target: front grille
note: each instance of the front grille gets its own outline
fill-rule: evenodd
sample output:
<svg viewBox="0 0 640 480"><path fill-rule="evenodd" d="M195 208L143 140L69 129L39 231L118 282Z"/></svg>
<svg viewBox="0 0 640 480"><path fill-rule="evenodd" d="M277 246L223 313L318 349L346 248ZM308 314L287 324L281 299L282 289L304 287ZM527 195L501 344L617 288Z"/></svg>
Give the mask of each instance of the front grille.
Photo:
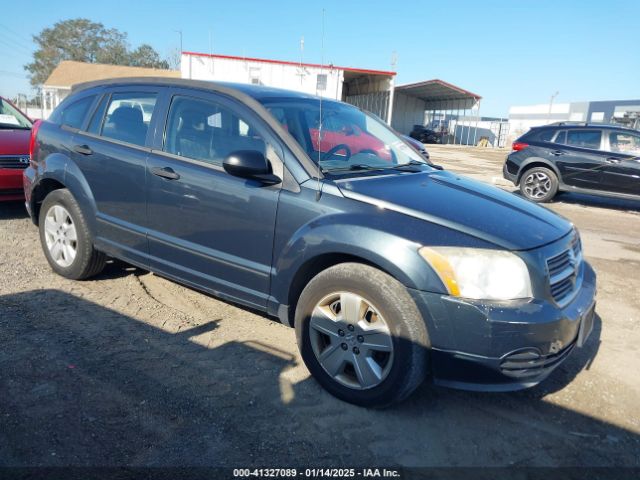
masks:
<svg viewBox="0 0 640 480"><path fill-rule="evenodd" d="M582 260L581 244L579 236L576 234L569 248L559 254L547 259L547 266L550 290L552 296L558 304L563 305L571 299L576 288L576 284L578 279L579 267Z"/></svg>
<svg viewBox="0 0 640 480"><path fill-rule="evenodd" d="M29 165L29 155L10 156L8 155L4 156L0 155L0 169L26 169Z"/></svg>
<svg viewBox="0 0 640 480"><path fill-rule="evenodd" d="M575 341L556 353L545 355L541 355L536 349L528 349L512 353L503 358L500 364L500 368L503 374L515 378L531 377L539 375L553 368L563 361L569 354L575 346Z"/></svg>

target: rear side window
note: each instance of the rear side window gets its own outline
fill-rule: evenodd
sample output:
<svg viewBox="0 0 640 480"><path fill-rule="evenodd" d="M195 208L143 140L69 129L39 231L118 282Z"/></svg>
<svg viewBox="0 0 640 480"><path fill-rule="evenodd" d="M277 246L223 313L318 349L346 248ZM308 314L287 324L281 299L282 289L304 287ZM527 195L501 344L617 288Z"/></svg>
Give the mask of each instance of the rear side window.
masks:
<svg viewBox="0 0 640 480"><path fill-rule="evenodd" d="M111 96L102 125L101 135L108 138L136 145L143 146L145 145L148 130L155 107L157 98L157 94L153 93L139 93L116 93ZM92 120L92 128L94 124Z"/></svg>
<svg viewBox="0 0 640 480"><path fill-rule="evenodd" d="M256 150L266 154L265 141L251 125L248 120L240 118L235 112L224 106L211 101L181 96L177 96L172 100L166 128L164 151L188 158L206 162L216 165L222 165L223 160L234 151L243 150Z"/></svg>
<svg viewBox="0 0 640 480"><path fill-rule="evenodd" d="M542 141L546 142L550 142L553 137L555 132L552 130L546 130L542 132L541 132L539 136L539 140Z"/></svg>
<svg viewBox="0 0 640 480"><path fill-rule="evenodd" d="M74 128L79 128L81 127L88 112L94 100L95 95L92 95L71 103L62 110L59 124Z"/></svg>
<svg viewBox="0 0 640 480"><path fill-rule="evenodd" d="M555 140L555 143L562 144L566 144L566 138L567 136L566 131L562 131L560 132L559 132Z"/></svg>
<svg viewBox="0 0 640 480"><path fill-rule="evenodd" d="M576 147L592 149L600 149L601 143L601 131L597 130L569 130L567 133L567 144Z"/></svg>

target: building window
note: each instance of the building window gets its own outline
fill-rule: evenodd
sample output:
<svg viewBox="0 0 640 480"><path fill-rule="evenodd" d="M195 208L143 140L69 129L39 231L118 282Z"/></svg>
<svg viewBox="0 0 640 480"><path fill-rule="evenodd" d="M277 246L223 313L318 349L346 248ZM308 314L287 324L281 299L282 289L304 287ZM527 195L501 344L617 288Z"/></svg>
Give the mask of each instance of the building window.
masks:
<svg viewBox="0 0 640 480"><path fill-rule="evenodd" d="M317 77L317 85L316 89L319 91L325 91L327 87L327 75L325 74L318 74Z"/></svg>

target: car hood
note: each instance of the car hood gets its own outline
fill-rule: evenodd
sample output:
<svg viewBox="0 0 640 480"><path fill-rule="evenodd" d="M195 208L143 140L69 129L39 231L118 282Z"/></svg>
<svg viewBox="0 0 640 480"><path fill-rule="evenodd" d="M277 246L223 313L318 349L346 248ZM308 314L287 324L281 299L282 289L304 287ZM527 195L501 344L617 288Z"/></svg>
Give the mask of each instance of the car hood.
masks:
<svg viewBox="0 0 640 480"><path fill-rule="evenodd" d="M27 155L29 152L29 143L31 131L29 130L15 129L0 129L0 155Z"/></svg>
<svg viewBox="0 0 640 480"><path fill-rule="evenodd" d="M569 222L553 212L508 192L445 171L435 172L408 173L370 177L361 177L337 181L336 183L345 197L369 203L455 229L510 250L527 250L553 242L570 232L573 227Z"/></svg>

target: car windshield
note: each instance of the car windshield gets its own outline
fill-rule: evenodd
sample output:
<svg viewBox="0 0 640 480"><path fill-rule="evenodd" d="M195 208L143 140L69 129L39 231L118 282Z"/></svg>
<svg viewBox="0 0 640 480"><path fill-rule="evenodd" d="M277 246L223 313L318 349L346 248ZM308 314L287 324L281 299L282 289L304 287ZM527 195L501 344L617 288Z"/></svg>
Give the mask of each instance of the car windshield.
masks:
<svg viewBox="0 0 640 480"><path fill-rule="evenodd" d="M352 106L334 101L321 101L317 99L277 99L269 98L261 101L265 107L293 137L308 154L311 159L320 165L322 171L337 174L346 172L395 169L407 165L428 165L420 155L380 120Z"/></svg>
<svg viewBox="0 0 640 480"><path fill-rule="evenodd" d="M30 120L12 105L8 102L1 98L0 99L0 128L5 129L31 129L32 124Z"/></svg>

